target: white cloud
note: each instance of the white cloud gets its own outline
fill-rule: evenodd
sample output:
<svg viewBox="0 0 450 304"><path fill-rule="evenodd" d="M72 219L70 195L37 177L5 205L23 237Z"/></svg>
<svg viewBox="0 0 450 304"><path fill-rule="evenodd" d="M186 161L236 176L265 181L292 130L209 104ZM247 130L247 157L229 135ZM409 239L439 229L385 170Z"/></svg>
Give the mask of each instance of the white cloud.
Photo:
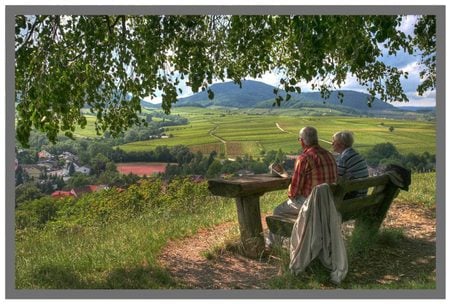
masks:
<svg viewBox="0 0 450 304"><path fill-rule="evenodd" d="M436 106L436 103L434 98L430 99L424 98L417 99L411 98L409 98L409 102L392 102L391 104L398 107L407 106L427 107L432 107Z"/></svg>
<svg viewBox="0 0 450 304"><path fill-rule="evenodd" d="M417 61L411 62L402 67L399 68L404 71L409 73L411 75L418 75L420 70L420 64Z"/></svg>
<svg viewBox="0 0 450 304"><path fill-rule="evenodd" d="M162 103L162 98L160 97L153 97L153 99L149 96L145 97L142 99L147 102L155 104L159 104Z"/></svg>
<svg viewBox="0 0 450 304"><path fill-rule="evenodd" d="M267 73L263 74L261 78L253 79L255 78L247 78L253 80L260 81L273 86L278 86L279 84L279 82L282 77L282 75L281 74L277 74L274 72L265 72Z"/></svg>
<svg viewBox="0 0 450 304"><path fill-rule="evenodd" d="M414 15L406 15L402 21L402 23L398 28L399 30L403 32L407 35L413 35L414 29L414 25L416 22L418 18L418 16Z"/></svg>

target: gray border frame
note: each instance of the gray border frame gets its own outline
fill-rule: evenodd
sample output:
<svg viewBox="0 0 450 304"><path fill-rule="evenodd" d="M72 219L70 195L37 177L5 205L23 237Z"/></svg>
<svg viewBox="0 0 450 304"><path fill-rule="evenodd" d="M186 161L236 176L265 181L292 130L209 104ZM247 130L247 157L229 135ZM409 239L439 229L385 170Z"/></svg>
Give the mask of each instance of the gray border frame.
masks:
<svg viewBox="0 0 450 304"><path fill-rule="evenodd" d="M288 6L235 6L227 5L219 6L187 5L175 6L161 6L5 6L5 37L6 57L5 76L6 84L5 159L6 163L5 202L5 235L5 294L7 299L102 299L106 298L117 299L237 299L299 299L303 298L322 299L342 298L363 299L429 299L445 299L445 103L445 5L421 6ZM14 207L15 195L14 174L15 142L14 119L15 112L14 103L15 72L14 67L15 58L14 47L14 17L18 14L167 14L195 15L202 14L234 14L239 15L262 14L301 14L305 15L322 14L363 15L384 14L388 15L399 14L419 15L424 14L437 15L437 84L436 89L437 127L436 159L437 163L436 208L437 231L436 254L437 288L433 290L229 290L83 290L15 290L15 252Z"/></svg>

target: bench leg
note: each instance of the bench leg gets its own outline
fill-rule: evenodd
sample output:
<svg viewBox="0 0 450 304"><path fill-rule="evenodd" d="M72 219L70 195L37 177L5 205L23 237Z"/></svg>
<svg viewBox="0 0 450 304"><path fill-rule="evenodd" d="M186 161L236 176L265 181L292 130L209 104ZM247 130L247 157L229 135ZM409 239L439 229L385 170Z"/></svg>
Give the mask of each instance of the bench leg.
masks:
<svg viewBox="0 0 450 304"><path fill-rule="evenodd" d="M245 197L237 197L236 201L241 240L246 257L257 258L263 253L265 246L264 238L262 228L259 196L247 196Z"/></svg>
<svg viewBox="0 0 450 304"><path fill-rule="evenodd" d="M358 218L355 223L355 229L357 229L368 237L370 237L378 233L380 227L385 218L388 211L394 199L398 195L399 189L392 185L388 185L378 190L384 192L385 196L382 202L371 210L372 212ZM374 191L378 191L376 188Z"/></svg>

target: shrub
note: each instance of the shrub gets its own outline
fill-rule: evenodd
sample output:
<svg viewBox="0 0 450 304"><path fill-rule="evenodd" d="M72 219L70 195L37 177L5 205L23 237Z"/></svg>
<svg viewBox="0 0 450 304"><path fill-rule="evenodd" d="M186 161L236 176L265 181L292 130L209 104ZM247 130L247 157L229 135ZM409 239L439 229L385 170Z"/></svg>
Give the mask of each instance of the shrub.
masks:
<svg viewBox="0 0 450 304"><path fill-rule="evenodd" d="M366 153L366 160L368 164L368 165L376 167L382 159L396 159L400 157L400 155L398 151L395 146L391 143L387 142L388 143L383 143L374 145L374 147Z"/></svg>
<svg viewBox="0 0 450 304"><path fill-rule="evenodd" d="M19 206L16 212L16 217L15 219L17 228L22 229L28 227L41 227L45 225L48 221L52 220L56 217L58 209L60 209L63 205L63 200L56 199L51 197L42 197L42 198L27 202Z"/></svg>

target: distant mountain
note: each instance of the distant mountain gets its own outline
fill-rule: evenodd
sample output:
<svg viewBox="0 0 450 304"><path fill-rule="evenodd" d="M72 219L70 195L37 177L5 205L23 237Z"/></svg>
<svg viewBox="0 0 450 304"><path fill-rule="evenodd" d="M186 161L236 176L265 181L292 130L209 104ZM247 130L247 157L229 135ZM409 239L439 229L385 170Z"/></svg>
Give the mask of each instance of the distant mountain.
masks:
<svg viewBox="0 0 450 304"><path fill-rule="evenodd" d="M142 107L158 109L161 108L161 104L154 104L152 103L141 99L140 104Z"/></svg>
<svg viewBox="0 0 450 304"><path fill-rule="evenodd" d="M154 104L148 101L142 99L140 100L140 104L142 107L151 108L155 108L157 109L161 107L161 104ZM124 98L128 101L131 100L132 96L131 94L126 94L126 98ZM89 104L86 103L83 107L86 108L90 108ZM117 94L119 94L118 92Z"/></svg>
<svg viewBox="0 0 450 304"><path fill-rule="evenodd" d="M407 111L422 112L434 112L436 111L436 107L428 107L410 106L401 106L396 108Z"/></svg>
<svg viewBox="0 0 450 304"><path fill-rule="evenodd" d="M213 105L217 106L245 108L254 107L258 103L270 99L274 99L275 96L273 92L274 87L261 82L246 80L242 82L242 88L233 82L217 83L210 86L210 88L214 93L214 99L209 101L207 93L205 90L188 97L180 98L176 105L179 106L194 106L207 107Z"/></svg>
<svg viewBox="0 0 450 304"><path fill-rule="evenodd" d="M272 108L274 101L274 87L261 82L249 80L242 81L242 88L233 82L217 83L209 86L214 93L214 100L209 100L206 91L200 92L188 97L178 99L180 100L174 106L190 106L207 107L214 106L244 108ZM323 99L319 92L315 92L291 93L291 99L288 101L283 101L280 108L322 107L339 109L345 111L355 112L378 111L398 111L398 109L390 104L375 98L370 109L367 104L369 95L367 94L348 90L342 90L344 97L342 104L338 98L338 91L333 91L328 99ZM285 91L279 90L279 94L283 96L287 95Z"/></svg>

